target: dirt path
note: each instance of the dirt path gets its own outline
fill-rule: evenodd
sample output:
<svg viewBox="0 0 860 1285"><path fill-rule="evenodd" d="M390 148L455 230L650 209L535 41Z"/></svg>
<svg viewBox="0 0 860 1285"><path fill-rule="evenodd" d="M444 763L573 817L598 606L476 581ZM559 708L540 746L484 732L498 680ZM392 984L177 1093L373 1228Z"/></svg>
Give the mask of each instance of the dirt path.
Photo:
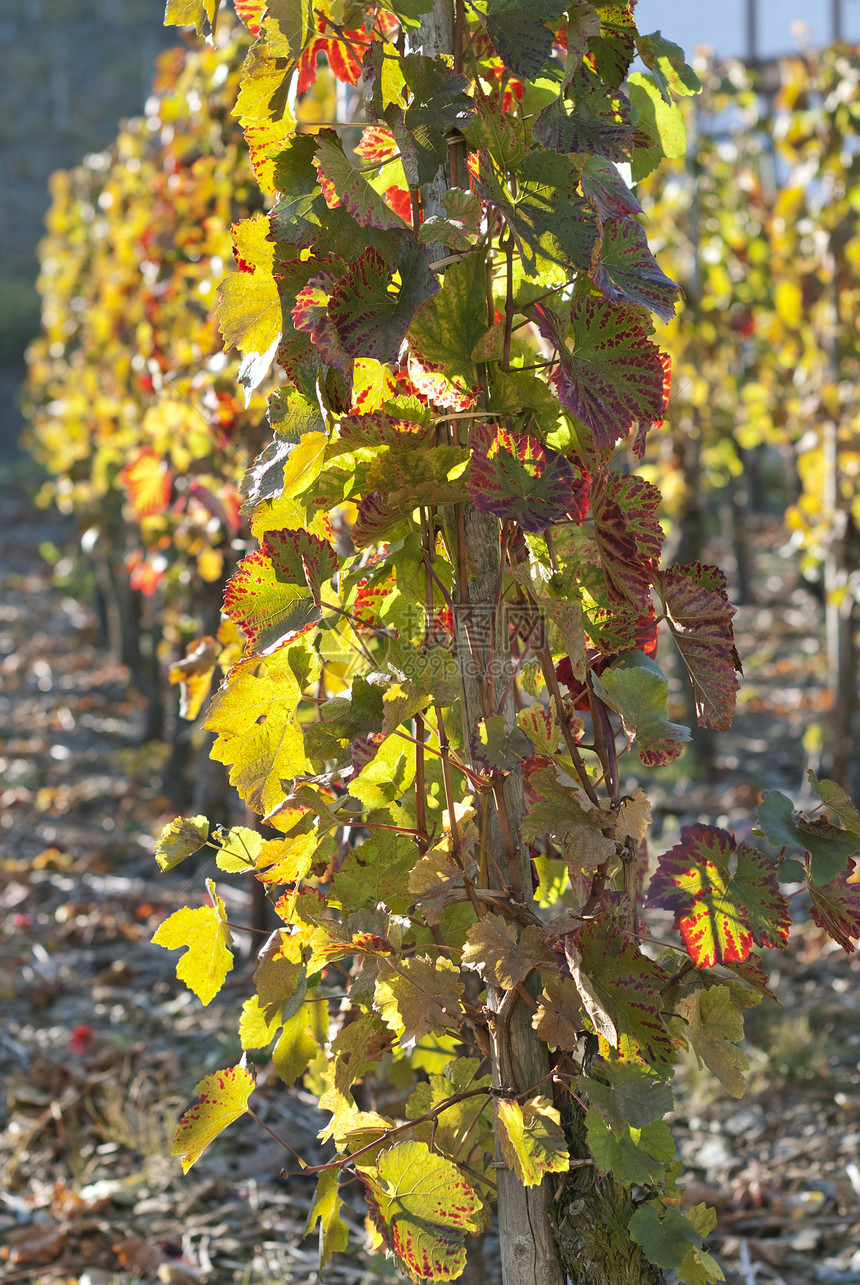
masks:
<svg viewBox="0 0 860 1285"><path fill-rule="evenodd" d="M95 615L56 586L38 545L63 536L30 506L15 480L0 489L0 714L0 995L5 1095L0 1104L0 1165L8 1175L0 1201L0 1281L115 1285L153 1281L299 1285L316 1280L316 1241L302 1238L314 1180L279 1178L286 1155L254 1122L239 1122L184 1179L168 1155L175 1124L202 1074L237 1061L236 1020L247 985L247 959L206 1010L175 981L175 958L149 945L155 926L187 896L185 871L161 876L152 860L152 835L173 812L161 791L162 751L139 743L142 711L124 672L98 645ZM692 1200L708 1199L721 1210L715 1245L731 1280L747 1285L849 1285L860 1280L860 1022L857 964L810 929L790 956L779 957L772 982L785 1007L751 1015L751 1092L740 1104L726 1098L691 1064L682 1072L675 1126ZM680 824L700 818L750 831L759 787L776 786L797 797L805 769L799 739L824 710L819 623L814 605L775 553L781 532L773 523L757 531L764 601L739 613L738 636L748 678L736 727L718 742L716 783L705 789L682 778L648 784L656 795L658 844L673 843ZM263 1071L256 1097L265 1121L311 1158L319 1124L310 1095L286 1092ZM338 1257L323 1279L331 1284L400 1280L389 1264L363 1253L362 1214L355 1213L354 1253ZM245 895L225 883L231 918L246 919Z"/></svg>

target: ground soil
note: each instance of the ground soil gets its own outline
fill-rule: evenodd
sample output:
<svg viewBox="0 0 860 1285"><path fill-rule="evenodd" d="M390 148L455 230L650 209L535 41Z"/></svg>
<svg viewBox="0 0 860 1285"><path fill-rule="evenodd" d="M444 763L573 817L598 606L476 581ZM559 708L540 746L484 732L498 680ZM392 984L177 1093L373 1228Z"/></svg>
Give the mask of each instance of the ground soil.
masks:
<svg viewBox="0 0 860 1285"><path fill-rule="evenodd" d="M253 1120L239 1121L185 1177L168 1153L177 1118L194 1098L197 1079L238 1059L236 1024L252 961L248 951L218 997L206 1009L176 981L174 956L149 944L154 929L172 910L195 898L204 870L159 873L152 856L153 836L173 814L163 783L164 747L141 744L144 710L125 673L100 644L97 615L75 592L75 580L60 588L38 546L47 539L61 547L70 534L29 504L20 476L0 488L0 908L3 1097L0 1101L0 1281L106 1285L149 1281L300 1285L317 1280L315 1239L303 1236L314 1180L280 1175L290 1158ZM718 1208L719 1223L710 1243L731 1281L749 1285L849 1285L860 1280L860 1016L857 962L811 927L802 926L790 951L771 958L771 985L781 1002L753 1012L749 1024L750 1089L736 1102L691 1062L682 1069L674 1127L692 1204L704 1199ZM738 644L747 674L734 730L715 739L713 770L702 785L683 767L670 781L648 780L655 807L655 851L671 845L681 825L700 818L750 834L761 788L779 788L803 804L806 766L816 766L817 727L828 718L819 608L779 549L786 538L777 518L762 518L752 530L758 564L758 600L737 613ZM305 1091L286 1091L263 1069L256 1097L263 1120L311 1161L320 1161L315 1100ZM326 1268L324 1282L400 1281L391 1264L366 1252L360 1201L356 1195L352 1247ZM231 920L249 921L249 892L223 883ZM497 1280L490 1240L483 1280Z"/></svg>

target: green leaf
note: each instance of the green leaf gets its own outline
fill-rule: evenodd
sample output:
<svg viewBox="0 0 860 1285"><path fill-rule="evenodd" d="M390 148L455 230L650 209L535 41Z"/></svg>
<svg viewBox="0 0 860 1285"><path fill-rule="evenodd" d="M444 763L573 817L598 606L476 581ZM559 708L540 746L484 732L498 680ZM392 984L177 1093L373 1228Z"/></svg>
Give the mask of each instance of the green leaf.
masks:
<svg viewBox="0 0 860 1285"><path fill-rule="evenodd" d="M276 1074L284 1084L291 1085L302 1075L326 1038L326 1031L320 1028L327 1026L327 1005L323 1002L304 1003L293 1016L286 1020L272 1054L272 1061Z"/></svg>
<svg viewBox="0 0 860 1285"><path fill-rule="evenodd" d="M536 1096L521 1103L514 1099L504 1099L497 1102L496 1109L501 1150L507 1164L525 1187L539 1185L547 1174L568 1172L570 1163L570 1157L559 1113L546 1096Z"/></svg>
<svg viewBox="0 0 860 1285"><path fill-rule="evenodd" d="M659 348L650 340L648 323L636 309L592 298L579 298L573 305L571 312L573 351L568 351L559 318L541 305L534 306L534 317L540 331L553 345L559 355L559 366L553 378L561 402L591 430L598 451L627 435L634 422L659 421L663 419L665 370Z"/></svg>
<svg viewBox="0 0 860 1285"><path fill-rule="evenodd" d="M324 1267L336 1252L346 1251L349 1241L349 1227L340 1215L340 1211L344 1203L340 1195L339 1185L341 1173L339 1168L322 1170L318 1176L314 1199L306 1223L304 1235L309 1236L313 1231L319 1222L320 1249L320 1268Z"/></svg>
<svg viewBox="0 0 860 1285"><path fill-rule="evenodd" d="M262 815L283 801L285 791L282 782L308 770L310 766L305 756L301 734L295 715L302 693L290 664L292 643L287 643L268 657L242 662L234 668L213 699L205 723L206 728L217 734L211 757L230 767L229 779L249 806Z"/></svg>
<svg viewBox="0 0 860 1285"><path fill-rule="evenodd" d="M696 1056L699 1067L706 1065L717 1077L727 1092L736 1098L742 1097L746 1087L743 1073L749 1066L746 1054L738 1046L744 1037L744 1026L742 1012L735 1003L732 990L725 984L697 990L679 1001L677 1011L686 1023L683 1034Z"/></svg>
<svg viewBox="0 0 860 1285"><path fill-rule="evenodd" d="M242 1060L239 1065L214 1072L200 1080L195 1087L200 1099L182 1117L174 1138L171 1154L180 1156L184 1174L188 1171L210 1144L232 1123L246 1113L250 1096L255 1087L255 1079Z"/></svg>
<svg viewBox="0 0 860 1285"><path fill-rule="evenodd" d="M683 114L677 104L666 103L658 86L652 77L633 72L628 78L627 87L631 104L638 114L640 131L644 131L652 140L652 147L643 147L638 140L632 156L632 176L634 183L639 181L653 171L664 157L680 158L686 155L686 128Z"/></svg>
<svg viewBox="0 0 860 1285"><path fill-rule="evenodd" d="M283 390L271 398L269 405L269 418L275 436L245 473L239 490L244 499L240 511L244 515L251 515L264 501L277 499L285 493L285 470L289 465L290 457L305 435L309 435L315 446L325 439L325 425L318 405L310 402L297 392Z"/></svg>
<svg viewBox="0 0 860 1285"><path fill-rule="evenodd" d="M660 988L666 982L666 974L658 965L643 955L618 925L606 918L588 920L582 928L564 939L565 953L585 1009L596 1031L610 1047L624 1050L625 1046L659 1073L671 1066L675 1059L674 1043L662 1018L663 1003Z"/></svg>
<svg viewBox="0 0 860 1285"><path fill-rule="evenodd" d="M218 896L213 882L207 878L205 885L213 905L196 908L184 907L170 915L158 928L152 938L152 942L169 950L185 948L185 952L177 964L176 972L179 980L183 981L205 1006L218 994L228 973L233 967L232 939L223 900Z"/></svg>
<svg viewBox="0 0 860 1285"><path fill-rule="evenodd" d="M703 1241L691 1220L673 1206L663 1209L662 1218L653 1204L643 1204L636 1210L630 1222L630 1236L643 1250L648 1260L665 1269L677 1268L686 1256L691 1245L700 1250Z"/></svg>
<svg viewBox="0 0 860 1285"><path fill-rule="evenodd" d="M552 54L553 33L544 23L561 17L567 6L559 0L486 0L486 29L500 58L518 77L528 80L535 80Z"/></svg>
<svg viewBox="0 0 860 1285"><path fill-rule="evenodd" d="M668 626L692 680L699 724L703 727L727 730L731 725L739 683L737 676L741 665L734 645L732 619L736 611L727 599L725 576L718 568L695 563L675 566L656 573L655 585L661 597Z"/></svg>
<svg viewBox="0 0 860 1285"><path fill-rule="evenodd" d="M475 192L458 188L451 188L446 191L442 198L442 204L447 216L433 215L425 219L420 228L418 236L420 244L440 243L456 253L464 253L472 246L480 234L481 216L482 212L480 199Z"/></svg>
<svg viewBox="0 0 860 1285"><path fill-rule="evenodd" d="M579 1083L593 1105L613 1128L619 1129L623 1126L639 1129L660 1119L673 1109L673 1096L670 1086L664 1081L636 1064L604 1059L592 1061L589 1076L581 1079Z"/></svg>
<svg viewBox="0 0 860 1285"><path fill-rule="evenodd" d="M651 252L645 230L633 218L608 218L603 225L603 239L599 262L592 275L595 283L609 301L645 306L667 323L675 314L677 298L681 290L662 270Z"/></svg>
<svg viewBox="0 0 860 1285"><path fill-rule="evenodd" d="M691 958L699 969L746 960L754 944L774 949L786 945L791 925L788 904L779 889L775 867L771 859L757 849L744 844L738 845L726 830L698 823L681 828L681 842L661 856L648 893L648 904L671 910Z"/></svg>
<svg viewBox="0 0 860 1285"><path fill-rule="evenodd" d="M842 786L827 779L819 780L814 771L810 769L806 775L812 788L826 806L835 812L845 829L853 835L860 837L860 813Z"/></svg>
<svg viewBox="0 0 860 1285"><path fill-rule="evenodd" d="M536 143L563 154L596 154L613 161L625 161L629 159L635 132L625 100L605 86L583 63L573 79L574 98L572 103L563 94L541 110L534 122L533 136Z"/></svg>
<svg viewBox="0 0 860 1285"><path fill-rule="evenodd" d="M475 113L474 100L465 92L469 83L465 76L451 71L439 60L412 52L400 58L399 66L412 94L405 112L393 105L385 114L399 147L406 178L410 186L420 186L432 180L438 168L447 160L450 131L461 131L467 127Z"/></svg>
<svg viewBox="0 0 860 1285"><path fill-rule="evenodd" d="M664 1175L665 1165L674 1159L675 1145L670 1129L663 1121L652 1122L640 1128L634 1128L625 1123L610 1128L596 1109L592 1107L586 1114L587 1142L597 1168L603 1174L611 1173L621 1184L647 1186L657 1184Z"/></svg>
<svg viewBox="0 0 860 1285"><path fill-rule="evenodd" d="M637 199L625 182L614 163L602 157L596 156L587 156L584 161L580 179L583 195L595 205L602 221L613 217L634 216L643 212Z"/></svg>
<svg viewBox="0 0 860 1285"><path fill-rule="evenodd" d="M480 1201L455 1164L430 1150L424 1142L412 1141L397 1144L383 1151L373 1169L356 1164L367 1192L371 1216L387 1246L395 1252L411 1276L436 1280L451 1280L459 1276L466 1267L465 1234L477 1232Z"/></svg>
<svg viewBox="0 0 860 1285"><path fill-rule="evenodd" d="M765 837L775 846L788 846L800 849L809 854L810 881L819 885L829 883L845 871L848 862L860 852L859 838L830 825L825 821L808 821L799 816L796 821L792 801L775 789L764 792L758 811L758 823Z"/></svg>
<svg viewBox="0 0 860 1285"><path fill-rule="evenodd" d="M330 297L329 314L344 348L352 357L370 357L382 362L396 362L402 341L418 310L442 288L429 267L429 251L412 237L403 236L394 268L400 276L400 285L395 287L392 268L372 246L364 250L339 280Z"/></svg>
<svg viewBox="0 0 860 1285"><path fill-rule="evenodd" d="M425 364L441 368L449 380L462 379L467 388L476 382L476 372L470 355L475 345L486 331L487 319L485 297L485 270L480 255L473 255L451 265L444 275L441 291L419 310L409 330L409 340Z"/></svg>
<svg viewBox="0 0 860 1285"><path fill-rule="evenodd" d="M614 665L604 670L600 678L593 677L594 690L606 705L618 712L629 740L637 739L640 760L647 766L665 765L679 756L690 737L689 728L669 722L667 715L668 684L659 667L652 658L637 651L626 652Z"/></svg>
<svg viewBox="0 0 860 1285"><path fill-rule="evenodd" d="M652 72L667 103L672 103L670 90L679 96L694 95L700 93L703 86L698 76L686 63L683 49L676 44L665 39L659 31L648 35L638 35L636 41L637 51L645 64Z"/></svg>
<svg viewBox="0 0 860 1285"><path fill-rule="evenodd" d="M155 859L162 870L172 869L206 843L209 832L209 821L203 814L192 818L177 817L163 827L154 850Z"/></svg>
<svg viewBox="0 0 860 1285"><path fill-rule="evenodd" d="M501 211L510 227L527 272L532 276L545 273L547 265L542 260L558 264L568 270L590 271L599 241L600 225L592 205L574 192L579 170L570 158L533 151L523 159L518 170L517 197L510 195L504 176L499 174L489 153L483 151L468 159L474 185L481 194Z"/></svg>
<svg viewBox="0 0 860 1285"><path fill-rule="evenodd" d="M678 1277L679 1285L712 1285L725 1279L722 1269L713 1257L704 1250L692 1247L678 1269ZM717 1219L716 1211L702 1204L687 1209L686 1215L703 1238L709 1235L716 1227Z"/></svg>
<svg viewBox="0 0 860 1285"><path fill-rule="evenodd" d="M331 903L340 906L344 914L351 914L363 908L374 910L380 904L393 913L405 913L411 899L407 889L408 875L415 865L416 854L414 841L391 832L373 830L372 836L351 850L332 881L330 896Z"/></svg>
<svg viewBox="0 0 860 1285"><path fill-rule="evenodd" d="M526 734L517 727L507 728L504 715L493 715L488 718L480 720L472 736L472 755L476 762L494 771L507 773L519 766L523 760L534 758L534 747Z"/></svg>

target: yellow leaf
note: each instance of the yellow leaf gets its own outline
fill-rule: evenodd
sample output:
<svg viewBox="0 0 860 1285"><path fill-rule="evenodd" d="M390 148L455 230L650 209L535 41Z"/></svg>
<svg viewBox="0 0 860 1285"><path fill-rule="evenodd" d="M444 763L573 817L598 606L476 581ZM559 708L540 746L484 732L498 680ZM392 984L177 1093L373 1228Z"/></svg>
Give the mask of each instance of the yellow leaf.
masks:
<svg viewBox="0 0 860 1285"><path fill-rule="evenodd" d="M214 696L205 724L206 728L218 734L210 756L230 767L230 781L250 807L262 814L269 812L284 799L283 780L292 778L308 768L296 714L301 692L288 658L293 644L288 643L261 660L235 666L226 682ZM318 676L319 668L306 679L310 684Z"/></svg>
<svg viewBox="0 0 860 1285"><path fill-rule="evenodd" d="M153 943L168 949L188 948L176 967L177 976L206 1006L217 995L227 974L233 967L233 955L229 948L232 938L227 924L224 902L217 894L214 883L207 879L206 888L214 904L198 908L183 907L162 923L152 938Z"/></svg>
<svg viewBox="0 0 860 1285"><path fill-rule="evenodd" d="M323 1001L303 1004L296 1014L286 1022L273 1052L273 1066L280 1079L287 1084L292 1084L307 1068L327 1034L327 1004Z"/></svg>
<svg viewBox="0 0 860 1285"><path fill-rule="evenodd" d="M236 272L229 275L219 286L219 301L215 313L226 347L237 347L241 353L267 354L275 348L280 338L282 325L279 292L273 276L261 268L252 273Z"/></svg>
<svg viewBox="0 0 860 1285"><path fill-rule="evenodd" d="M373 413L383 408L388 401L396 395L397 385L389 366L372 358L357 358L354 363L353 376L352 409L366 413Z"/></svg>
<svg viewBox="0 0 860 1285"><path fill-rule="evenodd" d="M217 1071L204 1077L195 1087L200 1096L198 1102L187 1111L180 1121L170 1154L180 1156L183 1170L185 1174L216 1137L248 1110L248 1100L255 1086L254 1075L241 1063L233 1067Z"/></svg>

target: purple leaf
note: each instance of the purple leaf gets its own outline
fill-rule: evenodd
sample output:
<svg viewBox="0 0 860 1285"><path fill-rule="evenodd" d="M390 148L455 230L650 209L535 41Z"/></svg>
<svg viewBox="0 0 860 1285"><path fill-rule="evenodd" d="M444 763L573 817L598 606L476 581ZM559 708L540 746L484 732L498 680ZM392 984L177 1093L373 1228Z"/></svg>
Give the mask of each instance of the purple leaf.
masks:
<svg viewBox="0 0 860 1285"><path fill-rule="evenodd" d="M591 276L608 300L644 305L667 323L676 313L675 301L680 291L678 286L665 275L650 250L645 230L630 217L609 218L604 225L602 250L599 264Z"/></svg>
<svg viewBox="0 0 860 1285"><path fill-rule="evenodd" d="M725 576L718 568L695 563L676 566L656 574L654 583L661 597L668 624L692 680L699 724L703 727L727 730L731 725L739 683L736 675L741 669L734 644L731 620L736 611L727 599Z"/></svg>
<svg viewBox="0 0 860 1285"><path fill-rule="evenodd" d="M537 439L488 425L477 425L472 432L472 470L468 490L478 508L497 517L500 521L515 520L524 530L541 533L552 523L562 520L574 501L574 475L571 466L560 453L544 447Z"/></svg>
<svg viewBox="0 0 860 1285"><path fill-rule="evenodd" d="M373 247L369 247L350 265L333 290L329 302L329 315L344 349L351 357L370 357L382 362L395 362L406 332L420 306L440 291L440 284L429 268L429 252L412 238L404 237L396 264L401 283L396 291L389 290L394 270Z"/></svg>
<svg viewBox="0 0 860 1285"><path fill-rule="evenodd" d="M663 419L665 370L660 350L649 338L648 322L635 309L592 298L582 298L575 302L571 311L573 351L568 350L558 316L540 305L534 307L534 318L542 335L552 343L559 355L559 365L553 377L561 402L591 430L597 451L612 445L620 438L625 437L634 423L659 421Z"/></svg>

